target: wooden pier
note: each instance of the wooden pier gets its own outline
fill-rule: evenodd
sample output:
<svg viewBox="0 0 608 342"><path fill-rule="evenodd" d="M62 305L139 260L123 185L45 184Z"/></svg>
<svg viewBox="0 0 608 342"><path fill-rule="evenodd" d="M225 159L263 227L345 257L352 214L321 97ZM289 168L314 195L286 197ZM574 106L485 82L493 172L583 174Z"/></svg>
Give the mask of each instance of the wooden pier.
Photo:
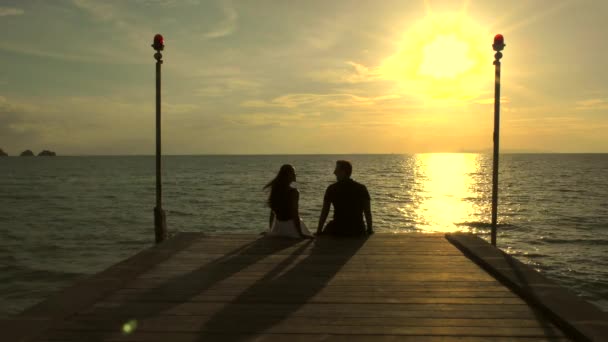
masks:
<svg viewBox="0 0 608 342"><path fill-rule="evenodd" d="M95 275L81 279L72 286L17 316L0 322L4 341L238 341L245 340L268 341L543 341L600 340L608 330L606 314L529 270L482 240L472 235L414 234L376 234L366 239L340 239L325 237L305 241L262 237L257 235L207 235L196 233L181 233L167 241L148 249Z"/></svg>

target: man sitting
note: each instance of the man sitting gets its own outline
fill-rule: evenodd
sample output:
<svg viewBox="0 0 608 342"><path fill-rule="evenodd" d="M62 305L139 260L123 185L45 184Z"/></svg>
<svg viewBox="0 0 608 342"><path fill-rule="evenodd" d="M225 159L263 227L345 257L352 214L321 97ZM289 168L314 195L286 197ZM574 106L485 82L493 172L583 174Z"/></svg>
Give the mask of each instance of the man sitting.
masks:
<svg viewBox="0 0 608 342"><path fill-rule="evenodd" d="M350 162L343 160L338 160L334 171L337 181L329 186L326 190L322 209L316 234L325 234L337 236L361 236L369 234L373 234L371 209L370 206L370 196L366 187L350 178L352 173L352 166ZM333 219L323 228L330 209L330 204L333 205L334 211ZM363 219L363 215L367 224L367 229L364 224Z"/></svg>

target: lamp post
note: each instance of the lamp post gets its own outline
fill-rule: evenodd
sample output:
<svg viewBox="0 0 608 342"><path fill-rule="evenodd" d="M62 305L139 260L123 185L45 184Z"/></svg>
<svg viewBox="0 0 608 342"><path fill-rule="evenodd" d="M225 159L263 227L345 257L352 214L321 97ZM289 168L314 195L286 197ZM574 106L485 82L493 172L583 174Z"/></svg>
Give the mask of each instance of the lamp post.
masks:
<svg viewBox="0 0 608 342"><path fill-rule="evenodd" d="M156 60L156 205L154 209L155 235L155 242L159 243L165 240L167 237L166 214L162 208L162 193L161 170L161 73L162 55L160 51L164 50L164 39L162 35L156 34L154 37L152 47L157 52L153 55Z"/></svg>
<svg viewBox="0 0 608 342"><path fill-rule="evenodd" d="M493 145L493 176L492 199L492 213L491 236L491 244L496 247L497 219L498 193L498 179L499 157L499 140L500 118L500 82L501 64L500 60L503 56L501 52L505 48L504 38L501 34L497 34L494 38L494 42L492 46L496 54L494 55L495 59L493 63L495 66L495 88L494 111L494 122Z"/></svg>

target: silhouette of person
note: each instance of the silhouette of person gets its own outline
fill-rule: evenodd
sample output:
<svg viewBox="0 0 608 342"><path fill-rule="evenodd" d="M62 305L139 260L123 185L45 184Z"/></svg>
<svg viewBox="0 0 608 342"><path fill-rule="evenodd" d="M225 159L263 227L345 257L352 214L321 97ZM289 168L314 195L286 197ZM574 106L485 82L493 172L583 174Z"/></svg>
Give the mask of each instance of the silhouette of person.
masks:
<svg viewBox="0 0 608 342"><path fill-rule="evenodd" d="M374 233L372 226L372 219L370 201L370 196L366 187L350 178L352 171L352 166L350 162L345 160L337 160L334 173L338 181L327 187L324 197L323 206L320 217L316 234L325 234L339 236L360 236ZM330 205L333 205L334 211L333 219L323 228L330 209ZM363 215L367 224L367 230L363 221Z"/></svg>
<svg viewBox="0 0 608 342"><path fill-rule="evenodd" d="M264 189L270 189L270 193L266 204L270 207L269 230L268 236L278 236L298 238L311 238L312 236L304 223L299 216L299 191L291 186L292 182L296 181L296 177L295 168L289 164L283 164L276 177L265 186Z"/></svg>

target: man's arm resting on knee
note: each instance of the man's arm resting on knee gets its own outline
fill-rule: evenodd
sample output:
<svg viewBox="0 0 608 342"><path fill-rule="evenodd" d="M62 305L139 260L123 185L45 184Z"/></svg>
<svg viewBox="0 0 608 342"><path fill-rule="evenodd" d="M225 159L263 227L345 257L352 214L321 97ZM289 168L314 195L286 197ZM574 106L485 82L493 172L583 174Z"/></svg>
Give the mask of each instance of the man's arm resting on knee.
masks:
<svg viewBox="0 0 608 342"><path fill-rule="evenodd" d="M370 200L366 200L364 206L364 215L366 220L367 226L367 233L369 234L374 234L372 222L371 205Z"/></svg>
<svg viewBox="0 0 608 342"><path fill-rule="evenodd" d="M318 227L316 233L319 234L321 233L326 220L329 213L331 203L329 201L325 200L324 199L323 206L319 220Z"/></svg>

